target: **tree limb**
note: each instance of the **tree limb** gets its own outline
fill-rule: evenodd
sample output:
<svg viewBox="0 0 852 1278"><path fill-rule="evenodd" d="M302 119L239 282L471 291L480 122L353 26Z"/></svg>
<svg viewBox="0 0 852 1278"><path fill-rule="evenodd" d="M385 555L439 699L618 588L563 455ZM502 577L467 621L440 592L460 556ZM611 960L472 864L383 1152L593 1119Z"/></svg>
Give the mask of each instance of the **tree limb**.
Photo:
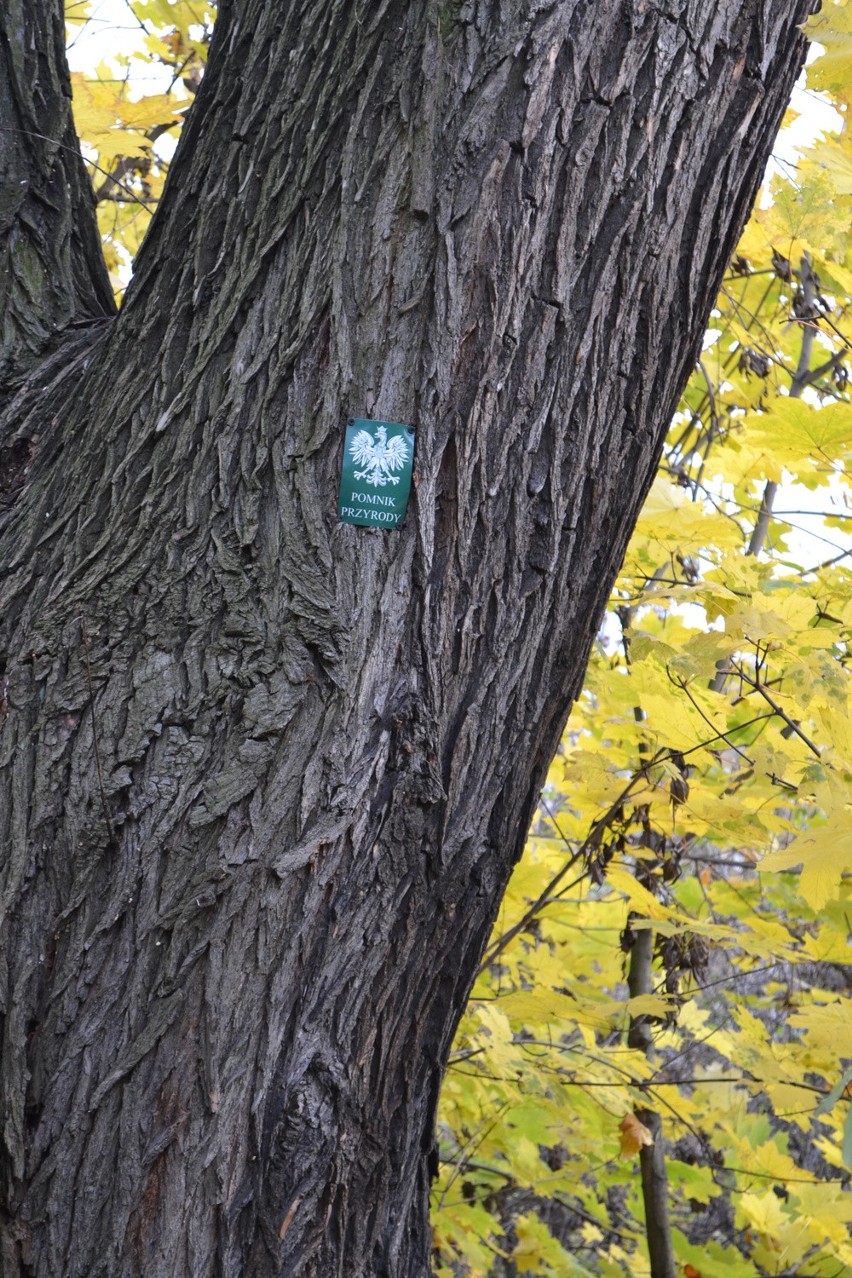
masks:
<svg viewBox="0 0 852 1278"><path fill-rule="evenodd" d="M72 118L70 79L64 52L64 24L61 4L47 0L12 0L0 8L0 205L0 311L3 315L0 342L0 393L13 387L45 352L55 348L68 326L114 314L115 306L101 250L90 183L82 160Z"/></svg>

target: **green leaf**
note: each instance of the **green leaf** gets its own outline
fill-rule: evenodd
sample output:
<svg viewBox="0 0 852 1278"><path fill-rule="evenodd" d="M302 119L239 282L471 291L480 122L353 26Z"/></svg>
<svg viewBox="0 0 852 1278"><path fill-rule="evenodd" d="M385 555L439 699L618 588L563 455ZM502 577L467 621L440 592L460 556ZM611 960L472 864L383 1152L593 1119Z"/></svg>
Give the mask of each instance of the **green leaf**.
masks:
<svg viewBox="0 0 852 1278"><path fill-rule="evenodd" d="M852 1080L852 1067L849 1067L841 1076L828 1094L818 1105L813 1112L814 1117L827 1113L832 1109L846 1088Z"/></svg>

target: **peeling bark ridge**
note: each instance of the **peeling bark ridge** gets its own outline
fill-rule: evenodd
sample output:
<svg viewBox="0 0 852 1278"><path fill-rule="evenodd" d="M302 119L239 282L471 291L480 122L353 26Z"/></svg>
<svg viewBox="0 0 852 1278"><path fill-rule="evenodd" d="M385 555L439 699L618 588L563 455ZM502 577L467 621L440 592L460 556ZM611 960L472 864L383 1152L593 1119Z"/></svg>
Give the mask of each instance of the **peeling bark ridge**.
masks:
<svg viewBox="0 0 852 1278"><path fill-rule="evenodd" d="M221 11L207 69L121 314L107 323L77 325L110 311L88 197L71 133L56 0L13 0L0 17L3 123L0 183L4 354L11 388L0 409L0 1163L3 1278L250 1275L255 1278L426 1278L435 1105L446 1053L634 521L802 57L803 0L545 0L375 0L230 0ZM417 427L416 473L401 527L338 519L342 423L352 416L369 436L351 457L367 495L397 488L405 422Z"/></svg>

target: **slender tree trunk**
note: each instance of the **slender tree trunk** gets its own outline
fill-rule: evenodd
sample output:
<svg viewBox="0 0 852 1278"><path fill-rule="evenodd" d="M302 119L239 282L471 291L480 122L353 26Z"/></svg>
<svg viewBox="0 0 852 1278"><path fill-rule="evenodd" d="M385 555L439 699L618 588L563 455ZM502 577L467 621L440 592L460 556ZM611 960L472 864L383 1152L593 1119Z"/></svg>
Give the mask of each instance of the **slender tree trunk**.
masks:
<svg viewBox="0 0 852 1278"><path fill-rule="evenodd" d="M635 1116L649 1131L654 1143L641 1148L639 1155L643 1197L646 1219L646 1233L652 1278L676 1278L676 1272L668 1210L669 1194L662 1120L658 1111L649 1109L638 1109Z"/></svg>
<svg viewBox="0 0 852 1278"><path fill-rule="evenodd" d="M662 1120L658 1112L649 1108L637 1108L634 1115L652 1136L652 1144L641 1146L639 1153L646 1235L652 1278L677 1278L669 1217L669 1192ZM628 986L631 997L653 993L653 956L655 936L653 929L649 926L638 930L630 952ZM650 1018L641 1016L631 1018L627 1039L628 1046L645 1052L649 1059L653 1057L653 1038Z"/></svg>
<svg viewBox="0 0 852 1278"><path fill-rule="evenodd" d="M79 270L49 277L65 296L63 340L37 287L19 294L4 333L10 389L0 422L0 640L3 654L0 750L3 1275L7 1276L219 1275L416 1278L429 1272L428 1185L435 1166L434 1113L445 1056L633 523L801 59L805 0L677 0L665 9L641 0L468 0L437 5L427 0L231 0L221 9L208 68L124 309L105 326L74 329ZM415 490L399 533L338 525L334 510L344 421L350 414L412 423L417 429ZM1 247L16 271L31 218L21 206L0 227ZM23 27L2 17L0 52L20 59ZM64 71L40 63L41 91L62 97ZM94 233L89 204L73 199L80 245ZM33 21L55 21L60 0L29 0ZM44 227L64 225L64 203L39 200ZM3 199L19 179L4 132ZM20 104L27 80L16 77L2 91Z"/></svg>

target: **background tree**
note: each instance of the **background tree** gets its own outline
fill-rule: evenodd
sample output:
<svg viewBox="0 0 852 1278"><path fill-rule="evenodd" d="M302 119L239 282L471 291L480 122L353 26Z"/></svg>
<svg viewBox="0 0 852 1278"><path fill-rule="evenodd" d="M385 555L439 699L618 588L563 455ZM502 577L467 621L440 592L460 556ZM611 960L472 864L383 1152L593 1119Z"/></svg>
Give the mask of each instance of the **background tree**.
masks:
<svg viewBox="0 0 852 1278"><path fill-rule="evenodd" d="M437 1090L450 1041L656 459L801 59L804 3L686 3L665 14L640 4L454 5L229 4L220 12L206 72L120 318L113 320L88 189L73 145L59 6L46 0L0 15L4 116L3 206L2 625L3 1056L3 1264L10 1274L421 1274L429 1270L428 1194ZM403 533L368 532L335 524L341 421L355 413L417 424L417 488Z"/></svg>

